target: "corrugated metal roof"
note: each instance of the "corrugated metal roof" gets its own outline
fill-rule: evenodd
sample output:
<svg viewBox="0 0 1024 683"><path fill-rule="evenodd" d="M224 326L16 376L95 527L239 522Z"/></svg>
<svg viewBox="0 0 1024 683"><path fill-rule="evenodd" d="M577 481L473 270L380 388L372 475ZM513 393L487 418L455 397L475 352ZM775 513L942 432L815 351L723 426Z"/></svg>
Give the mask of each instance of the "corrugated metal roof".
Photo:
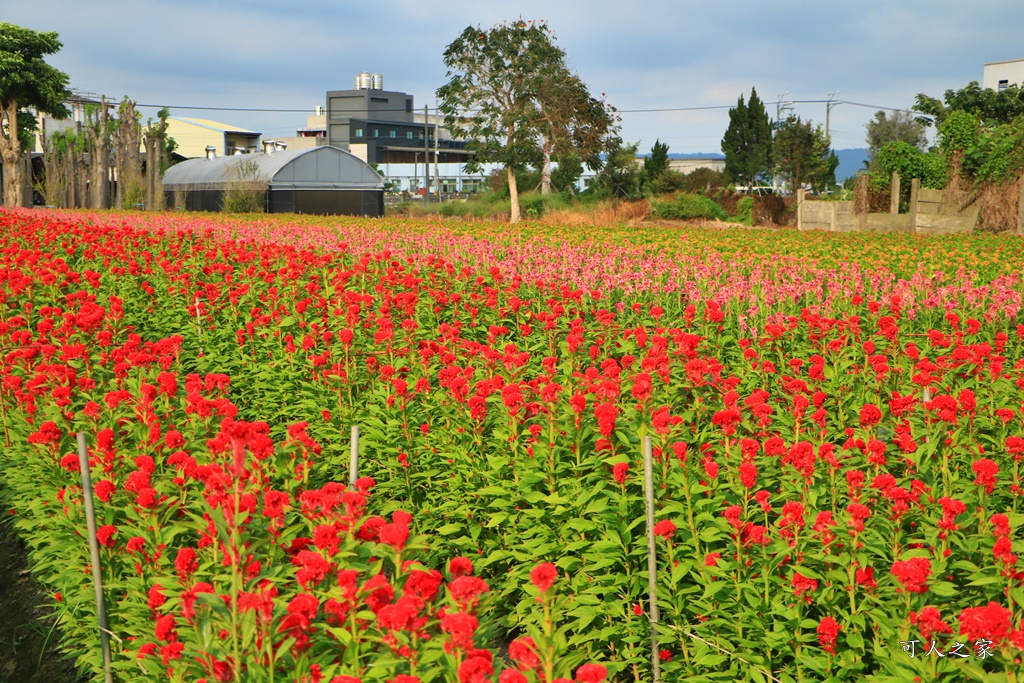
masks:
<svg viewBox="0 0 1024 683"><path fill-rule="evenodd" d="M384 181L374 169L357 157L336 147L321 146L312 148L280 151L269 154L253 154L191 159L172 166L166 172L163 183L164 190L185 189L224 189L229 182L242 180L246 181L267 182L271 188L362 189L383 189ZM253 163L251 176L243 178L238 176L245 171L242 165Z"/></svg>
<svg viewBox="0 0 1024 683"><path fill-rule="evenodd" d="M246 129L230 126L226 124L206 119L171 117L173 119L217 131L239 133L256 134L255 132Z"/></svg>

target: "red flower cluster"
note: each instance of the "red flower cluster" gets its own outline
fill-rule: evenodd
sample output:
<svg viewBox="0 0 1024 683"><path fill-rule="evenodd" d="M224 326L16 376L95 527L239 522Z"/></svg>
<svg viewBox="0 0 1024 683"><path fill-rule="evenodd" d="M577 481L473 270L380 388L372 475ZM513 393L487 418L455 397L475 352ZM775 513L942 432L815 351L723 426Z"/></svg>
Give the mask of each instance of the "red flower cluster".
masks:
<svg viewBox="0 0 1024 683"><path fill-rule="evenodd" d="M826 616L821 620L816 628L820 646L827 652L833 655L836 654L835 648L837 637L841 627L835 619L830 616Z"/></svg>
<svg viewBox="0 0 1024 683"><path fill-rule="evenodd" d="M536 566L531 572L531 581L538 591L545 594L557 580L557 569L553 563L545 562Z"/></svg>
<svg viewBox="0 0 1024 683"><path fill-rule="evenodd" d="M927 582L932 572L931 567L931 561L927 558L917 557L902 561L896 561L892 567L892 573L906 591L914 593L923 593L927 591Z"/></svg>

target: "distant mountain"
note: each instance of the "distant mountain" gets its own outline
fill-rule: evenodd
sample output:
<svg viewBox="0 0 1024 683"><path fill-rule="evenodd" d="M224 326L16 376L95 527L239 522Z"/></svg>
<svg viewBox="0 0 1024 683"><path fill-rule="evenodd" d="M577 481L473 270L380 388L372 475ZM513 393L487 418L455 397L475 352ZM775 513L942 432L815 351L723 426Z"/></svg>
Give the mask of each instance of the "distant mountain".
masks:
<svg viewBox="0 0 1024 683"><path fill-rule="evenodd" d="M864 162L868 161L868 152L867 148L851 148L834 150L839 160L839 164L836 170L835 175L837 183L841 184L848 178L852 177L865 168Z"/></svg>
<svg viewBox="0 0 1024 683"><path fill-rule="evenodd" d="M716 152L709 152L707 153L669 153L667 158L674 159L685 159L689 158L710 159L723 159L725 158L723 154Z"/></svg>
<svg viewBox="0 0 1024 683"><path fill-rule="evenodd" d="M864 162L868 160L868 151L865 147L834 150L839 159L839 164L836 170L836 181L841 184L848 178L853 176L865 168ZM725 159L724 155L718 152L696 153L671 153L667 154L670 159L686 159L690 158L713 159ZM650 153L637 156L647 157Z"/></svg>

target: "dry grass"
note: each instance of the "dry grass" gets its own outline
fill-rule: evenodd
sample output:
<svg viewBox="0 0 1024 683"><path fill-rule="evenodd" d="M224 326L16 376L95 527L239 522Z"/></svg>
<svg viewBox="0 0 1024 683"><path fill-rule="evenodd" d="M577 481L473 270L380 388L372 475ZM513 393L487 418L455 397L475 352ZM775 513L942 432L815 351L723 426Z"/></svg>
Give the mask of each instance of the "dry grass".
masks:
<svg viewBox="0 0 1024 683"><path fill-rule="evenodd" d="M858 176L855 182L853 194L853 209L855 214L867 214L870 210L870 193L869 188L870 178L866 173Z"/></svg>
<svg viewBox="0 0 1024 683"><path fill-rule="evenodd" d="M944 209L953 212L961 211L977 199L978 193L972 182L964 178L961 168L962 152L957 152L950 161L946 186L943 191Z"/></svg>
<svg viewBox="0 0 1024 683"><path fill-rule="evenodd" d="M1012 182L996 183L988 182L976 185L963 177L959 154L951 161L947 183L944 193L944 201L949 211L960 211L976 201L980 210L978 230L995 233L1018 230L1021 190L1024 183L1024 175Z"/></svg>
<svg viewBox="0 0 1024 683"><path fill-rule="evenodd" d="M648 219L651 212L648 200L629 202L614 200L608 200L589 205L579 205L570 209L556 209L547 212L540 218L540 222L546 225L575 226L582 225L635 225Z"/></svg>
<svg viewBox="0 0 1024 683"><path fill-rule="evenodd" d="M979 230L987 232L995 232L1016 231L1019 220L1019 204L1024 177L1020 177L1016 181L1001 184L987 183L980 185L977 201L980 207Z"/></svg>

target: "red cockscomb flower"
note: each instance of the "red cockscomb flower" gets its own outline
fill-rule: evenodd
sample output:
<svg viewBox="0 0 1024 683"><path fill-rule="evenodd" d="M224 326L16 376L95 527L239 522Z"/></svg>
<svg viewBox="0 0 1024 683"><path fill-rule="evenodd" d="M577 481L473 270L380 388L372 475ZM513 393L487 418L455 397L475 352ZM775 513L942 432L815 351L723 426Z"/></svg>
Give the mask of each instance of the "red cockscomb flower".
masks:
<svg viewBox="0 0 1024 683"><path fill-rule="evenodd" d="M830 616L826 616L820 622L816 629L819 639L820 646L826 651L833 655L836 655L835 648L836 640L841 627L835 619Z"/></svg>
<svg viewBox="0 0 1024 683"><path fill-rule="evenodd" d="M451 559L448 566L448 570L453 580L457 579L463 576L469 575L473 573L473 568L472 561L468 558L463 556L459 556Z"/></svg>
<svg viewBox="0 0 1024 683"><path fill-rule="evenodd" d="M930 559L921 557L896 562L892 565L892 573L902 585L904 590L914 593L923 593L927 591L927 581L932 572Z"/></svg>
<svg viewBox="0 0 1024 683"><path fill-rule="evenodd" d="M670 540L672 539L677 529L676 525L671 520L661 520L654 525L653 530L654 535Z"/></svg>
<svg viewBox="0 0 1024 683"><path fill-rule="evenodd" d="M97 530L96 534L98 542L105 547L112 547L114 544L114 536L116 535L117 529L115 525L104 525Z"/></svg>
<svg viewBox="0 0 1024 683"><path fill-rule="evenodd" d="M577 683L600 683L607 678L607 669L602 665L594 663L588 663L581 666L577 669L575 679Z"/></svg>
<svg viewBox="0 0 1024 683"><path fill-rule="evenodd" d="M613 478L619 485L623 485L626 480L629 467L629 463L620 462L622 463L616 463L613 467Z"/></svg>
<svg viewBox="0 0 1024 683"><path fill-rule="evenodd" d="M975 641L983 639L998 643L1005 639L1011 630L1010 618L1011 614L1010 610L994 602L989 602L986 606L969 608L963 610L959 616L960 631L971 640Z"/></svg>
<svg viewBox="0 0 1024 683"><path fill-rule="evenodd" d="M541 664L535 642L530 636L524 636L513 641L509 644L508 653L509 657L516 663L520 670L525 671L530 671L538 668Z"/></svg>
<svg viewBox="0 0 1024 683"><path fill-rule="evenodd" d="M557 579L557 569L553 563L545 562L536 566L531 572L531 580L535 587L542 593L546 593Z"/></svg>
<svg viewBox="0 0 1024 683"><path fill-rule="evenodd" d="M952 634L952 628L942 621L940 612L936 607L929 606L922 609L919 613L915 612L911 612L909 616L910 622L918 627L923 641L931 641L934 634Z"/></svg>
<svg viewBox="0 0 1024 683"><path fill-rule="evenodd" d="M992 493L996 483L996 476L999 471L998 465L993 461L987 458L983 458L976 461L972 464L972 470L976 476L974 483L979 486L984 487L986 494Z"/></svg>

